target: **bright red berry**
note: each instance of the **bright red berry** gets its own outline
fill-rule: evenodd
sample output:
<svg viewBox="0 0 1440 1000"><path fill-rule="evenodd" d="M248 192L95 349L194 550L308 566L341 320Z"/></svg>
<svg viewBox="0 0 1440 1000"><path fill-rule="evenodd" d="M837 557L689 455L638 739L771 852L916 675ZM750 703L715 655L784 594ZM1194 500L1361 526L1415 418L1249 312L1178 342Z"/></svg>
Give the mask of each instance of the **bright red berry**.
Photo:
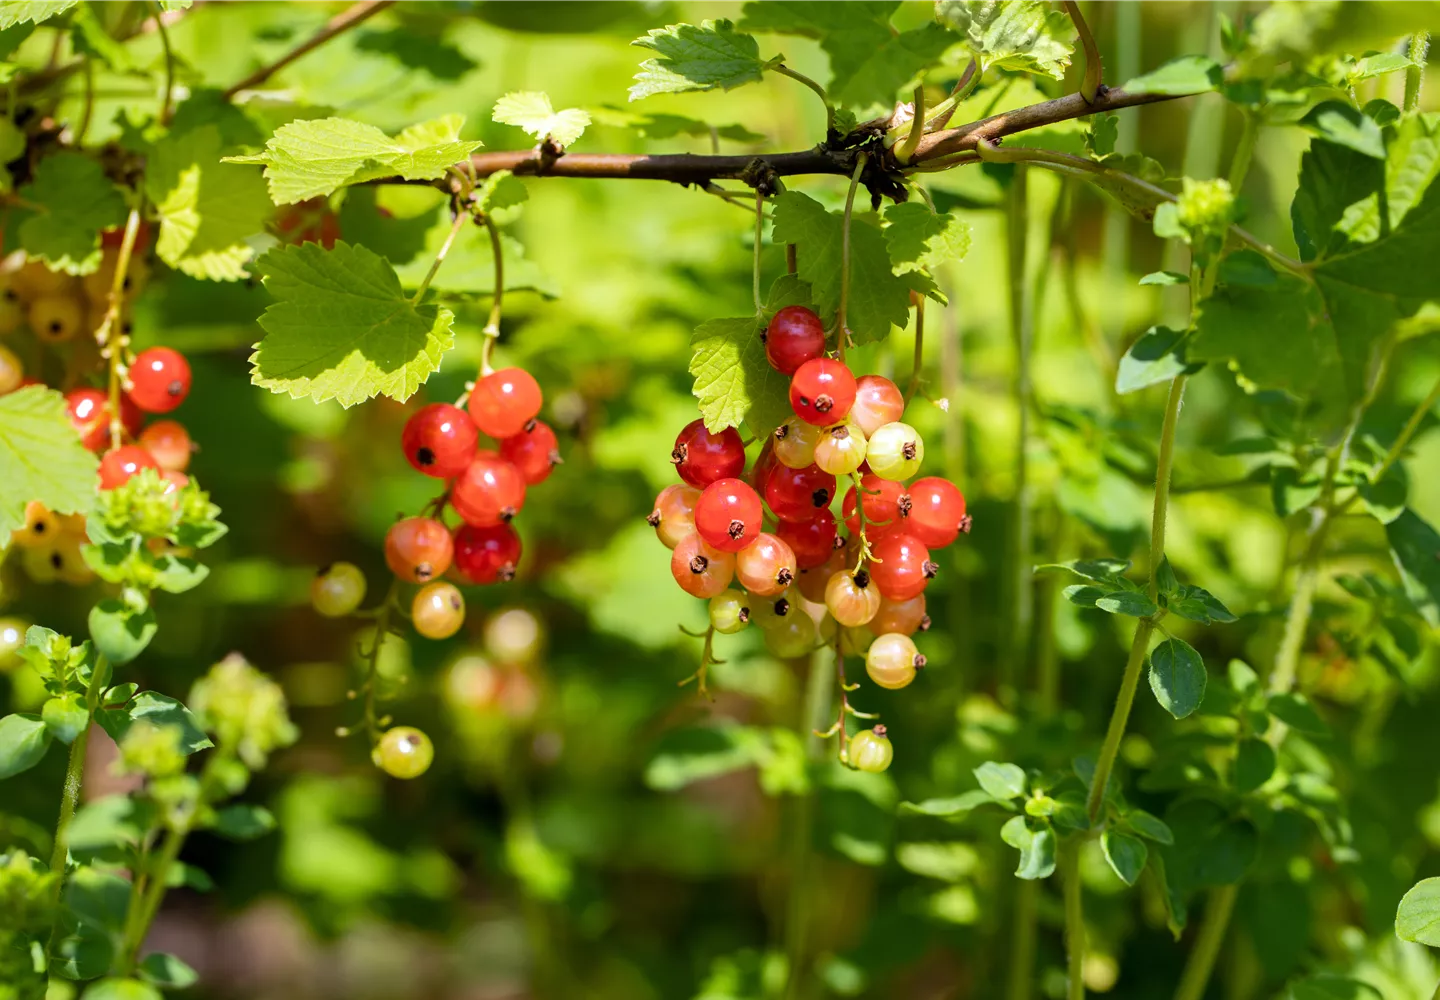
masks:
<svg viewBox="0 0 1440 1000"><path fill-rule="evenodd" d="M765 500L776 517L783 521L804 521L817 516L819 511L828 508L836 490L836 478L813 465L800 469L792 469L777 462L771 469L765 484Z"/></svg>
<svg viewBox="0 0 1440 1000"><path fill-rule="evenodd" d="M671 458L682 480L701 489L720 479L737 477L743 472L745 463L744 446L739 433L732 427L713 434L706 429L703 420L697 419L686 426L677 437Z"/></svg>
<svg viewBox="0 0 1440 1000"><path fill-rule="evenodd" d="M500 456L515 465L521 473L527 484L532 486L542 482L549 477L554 467L562 462L558 447L558 440L552 429L542 421L534 420L529 423L521 433L501 440L499 451Z"/></svg>
<svg viewBox="0 0 1440 1000"><path fill-rule="evenodd" d="M816 516L804 521L781 521L777 530L778 536L788 544L794 553L798 568L802 570L810 569L823 565L834 551L837 532L835 517L827 508L816 512Z"/></svg>
<svg viewBox="0 0 1440 1000"><path fill-rule="evenodd" d="M970 522L966 514L966 505L963 493L952 483L940 477L925 477L915 482L908 489L909 504L904 530L931 549L942 548L954 542L961 531L968 531Z"/></svg>
<svg viewBox="0 0 1440 1000"><path fill-rule="evenodd" d="M509 581L514 578L522 550L521 540L509 524L481 527L467 524L459 527L453 535L453 551L454 567L463 579L471 583L483 585L501 581Z"/></svg>
<svg viewBox="0 0 1440 1000"><path fill-rule="evenodd" d="M455 480L451 490L451 504L464 521L475 526L486 527L508 522L523 508L526 489L525 482L518 469L511 463L502 459L493 451L481 450Z"/></svg>
<svg viewBox="0 0 1440 1000"><path fill-rule="evenodd" d="M139 436L138 443L150 452L162 469L169 471L182 472L187 468L194 448L191 438L183 425L173 420L159 420L147 426Z"/></svg>
<svg viewBox="0 0 1440 1000"><path fill-rule="evenodd" d="M652 512L647 518L647 523L654 527L661 542L672 550L685 538L695 533L695 507L701 497L701 491L691 486L683 484L673 484L664 488L657 497Z"/></svg>
<svg viewBox="0 0 1440 1000"><path fill-rule="evenodd" d="M778 311L771 320L764 336L767 359L772 366L783 374L793 375L804 363L823 356L825 345L825 332L820 318L811 310L802 306L789 306Z"/></svg>
<svg viewBox="0 0 1440 1000"><path fill-rule="evenodd" d="M462 473L474 458L478 439L478 431L469 415L456 406L444 402L426 405L409 418L402 433L402 447L407 459L413 467L424 474L438 478L452 478Z"/></svg>
<svg viewBox="0 0 1440 1000"><path fill-rule="evenodd" d="M397 521L387 532L385 543L386 563L396 576L409 583L426 583L441 576L450 566L453 556L452 537L447 527L438 519L416 516Z"/></svg>
<svg viewBox="0 0 1440 1000"><path fill-rule="evenodd" d="M542 393L536 380L525 370L518 368L507 368L485 376L476 382L468 401L469 413L480 431L498 440L519 434L529 422L538 416L542 403Z"/></svg>
<svg viewBox="0 0 1440 1000"><path fill-rule="evenodd" d="M163 413L173 410L183 402L190 390L191 380L190 366L182 354L172 349L164 347L153 347L140 353L128 372L132 385L128 394L138 407L146 412Z"/></svg>
<svg viewBox="0 0 1440 1000"><path fill-rule="evenodd" d="M189 478L184 472L173 470L164 470L160 476L166 484L162 495L170 495L176 493L190 482Z"/></svg>
<svg viewBox="0 0 1440 1000"><path fill-rule="evenodd" d="M715 596L725 590L733 579L735 567L735 556L731 553L720 550L708 545L700 534L696 533L681 541L672 552L671 568L673 577L683 590L693 596L707 599Z"/></svg>
<svg viewBox="0 0 1440 1000"><path fill-rule="evenodd" d="M894 382L881 376L873 375L863 375L856 381L856 397L850 415L860 426L868 439L880 426L900 420L904 413L905 403L903 395Z"/></svg>
<svg viewBox="0 0 1440 1000"><path fill-rule="evenodd" d="M99 389L81 388L67 393L66 398L69 419L85 447L97 452L108 444L110 439L110 413L108 395ZM126 432L133 435L139 431L144 415L127 396L121 395L121 419Z"/></svg>
<svg viewBox="0 0 1440 1000"><path fill-rule="evenodd" d="M857 388L855 378L846 365L836 360L825 358L817 358L806 362L796 371L791 381L789 392L790 403L797 416L809 423L821 426L829 426L843 421L855 402Z"/></svg>
<svg viewBox="0 0 1440 1000"><path fill-rule="evenodd" d="M763 532L758 534L753 542L737 553L735 571L741 585L752 594L759 596L772 596L780 594L794 582L797 569L795 554L784 540L773 534Z"/></svg>
<svg viewBox="0 0 1440 1000"><path fill-rule="evenodd" d="M893 601L905 601L922 593L938 571L938 565L932 561L925 545L912 536L902 532L890 534L878 541L872 548L873 559L868 566L873 581L883 596Z"/></svg>
<svg viewBox="0 0 1440 1000"><path fill-rule="evenodd" d="M872 541L898 526L905 492L902 484L881 479L872 474L862 476L860 487L863 493L863 511L865 516L867 537ZM852 486L842 502L842 512L847 526L852 533L858 533L860 529L859 520L856 510L856 489Z"/></svg>
<svg viewBox="0 0 1440 1000"><path fill-rule="evenodd" d="M160 466L149 452L137 445L126 445L108 452L102 459L99 466L100 488L107 490L114 489L122 485L143 469L151 469L160 472Z"/></svg>
<svg viewBox="0 0 1440 1000"><path fill-rule="evenodd" d="M706 487L695 507L695 523L698 531L708 544L724 552L738 552L752 543L761 532L763 509L759 495L747 484L736 477L718 480Z"/></svg>

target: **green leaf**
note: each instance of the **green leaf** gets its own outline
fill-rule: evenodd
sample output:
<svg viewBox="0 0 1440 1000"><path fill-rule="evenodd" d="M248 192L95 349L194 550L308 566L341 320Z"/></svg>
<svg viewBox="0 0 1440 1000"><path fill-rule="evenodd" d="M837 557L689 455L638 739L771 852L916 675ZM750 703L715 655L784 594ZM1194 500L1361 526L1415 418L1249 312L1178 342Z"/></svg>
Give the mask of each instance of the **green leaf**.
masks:
<svg viewBox="0 0 1440 1000"><path fill-rule="evenodd" d="M963 36L982 73L992 67L1032 72L1062 81L1073 50L1074 28L1065 14L1038 0L1010 0L1000 3L989 0L936 0L935 11L937 21Z"/></svg>
<svg viewBox="0 0 1440 1000"><path fill-rule="evenodd" d="M1101 847L1107 862L1118 877L1127 885L1134 885L1144 868L1149 852L1144 841L1113 829L1106 829L1101 837Z"/></svg>
<svg viewBox="0 0 1440 1000"><path fill-rule="evenodd" d="M88 618L89 631L96 648L115 665L122 665L131 661L143 652L155 635L158 626L152 609L148 606L137 608L119 599L110 598L102 601L91 608Z"/></svg>
<svg viewBox="0 0 1440 1000"><path fill-rule="evenodd" d="M45 722L38 716L27 714L12 714L0 718L0 780L14 776L36 765L43 757L51 742L51 734Z"/></svg>
<svg viewBox="0 0 1440 1000"><path fill-rule="evenodd" d="M502 170L488 176L477 190L478 194L476 204L481 212L491 216L519 206L528 200L528 190L523 182L507 170Z"/></svg>
<svg viewBox="0 0 1440 1000"><path fill-rule="evenodd" d="M987 760L973 771L983 791L995 800L1012 800L1024 794L1026 786L1026 774L1024 769L1012 763L1000 763Z"/></svg>
<svg viewBox="0 0 1440 1000"><path fill-rule="evenodd" d="M1352 231L1362 229L1378 235L1378 191L1385 182L1386 166L1371 156L1332 142L1313 141L1301 159L1300 182L1291 205L1292 228L1302 261L1310 261L1319 256L1327 256L1345 246Z"/></svg>
<svg viewBox="0 0 1440 1000"><path fill-rule="evenodd" d="M1053 873L1055 868L1056 836L1048 823L1037 822L1034 828L1030 825L1033 821L1024 816L1014 816L1001 828L1001 837L1004 842L1020 851L1020 859L1015 875L1020 878L1028 880L1043 879Z"/></svg>
<svg viewBox="0 0 1440 1000"><path fill-rule="evenodd" d="M195 984L199 978L198 973L182 960L174 955L159 952L155 952L146 956L138 965L137 972L145 980L163 988L176 989L186 989Z"/></svg>
<svg viewBox="0 0 1440 1000"><path fill-rule="evenodd" d="M888 336L893 325L904 326L908 321L910 286L892 272L891 260L883 234L863 219L852 218L850 284L847 323L857 344L865 344ZM798 275L811 286L816 310L823 315L834 315L839 303L843 213L826 211L818 202L801 193L787 190L775 199L773 236L774 242L797 244Z"/></svg>
<svg viewBox="0 0 1440 1000"><path fill-rule="evenodd" d="M1380 128L1375 121L1348 103L1332 100L1316 105L1299 122L1300 126L1320 138L1378 160L1384 160L1386 156L1384 141Z"/></svg>
<svg viewBox="0 0 1440 1000"><path fill-rule="evenodd" d="M508 93L497 100L491 115L496 122L521 127L526 133L539 140L549 137L562 148L575 143L591 122L590 114L583 109L571 108L556 112L553 108L550 98L545 92L526 91Z"/></svg>
<svg viewBox="0 0 1440 1000"><path fill-rule="evenodd" d="M1158 818L1143 810L1136 809L1128 812L1124 815L1124 820L1131 830L1140 836L1164 845L1170 845L1174 843L1174 836L1168 825Z"/></svg>
<svg viewBox="0 0 1440 1000"><path fill-rule="evenodd" d="M925 203L911 201L888 206L884 214L887 225L883 232L895 274L919 270L929 270L947 262L962 260L971 247L971 228L968 223L947 213L934 213Z"/></svg>
<svg viewBox="0 0 1440 1000"><path fill-rule="evenodd" d="M1384 994L1374 986L1361 981L1333 975L1324 974L1310 977L1291 984L1288 989L1285 1000L1384 1000Z"/></svg>
<svg viewBox="0 0 1440 1000"><path fill-rule="evenodd" d="M1270 714L1292 728L1311 735L1328 735L1329 728L1305 696L1293 693L1272 694L1265 705Z"/></svg>
<svg viewBox="0 0 1440 1000"><path fill-rule="evenodd" d="M398 276L385 259L365 248L338 241L330 252L313 243L270 250L256 262L267 290L277 299L258 320L267 334L252 357L254 383L295 398L308 397L319 403L332 398L347 407L381 393L399 401L407 400L439 366L443 355L453 345L452 312L432 304L413 306L402 291Z"/></svg>
<svg viewBox="0 0 1440 1000"><path fill-rule="evenodd" d="M482 145L479 141L460 140L458 134L465 118L452 115L409 128L392 138L373 126L340 118L300 120L281 126L266 143L265 151L256 155L229 157L225 162L263 165L271 199L279 206L330 194L344 186L395 176L410 180L435 180Z"/></svg>
<svg viewBox="0 0 1440 1000"><path fill-rule="evenodd" d="M90 2L78 6L71 18L71 41L76 53L87 56L102 62L115 72L128 73L135 70L135 61L129 50L118 40L111 36L106 26L96 14L97 4Z"/></svg>
<svg viewBox="0 0 1440 1000"><path fill-rule="evenodd" d="M18 24L27 22L37 24L63 13L76 5L80 0L3 0L0 4L0 29L6 29Z"/></svg>
<svg viewBox="0 0 1440 1000"><path fill-rule="evenodd" d="M1238 743L1234 772L1237 791L1248 792L1257 789L1268 781L1274 772L1276 764L1276 755L1274 750L1266 740L1255 738L1248 738Z"/></svg>
<svg viewBox="0 0 1440 1000"><path fill-rule="evenodd" d="M1173 638L1160 643L1150 655L1150 686L1161 706L1176 719L1184 718L1194 712L1203 700L1207 677L1204 663L1197 651L1182 640Z"/></svg>
<svg viewBox="0 0 1440 1000"><path fill-rule="evenodd" d="M94 271L101 262L100 230L123 224L126 210L125 199L97 161L78 153L63 151L40 160L33 180L18 192L30 211L18 225L19 244L32 256L42 258L52 269L74 274L86 274Z"/></svg>
<svg viewBox="0 0 1440 1000"><path fill-rule="evenodd" d="M92 984L85 991L84 1000L162 1000L162 994L153 986L139 980L126 978L106 978Z"/></svg>
<svg viewBox="0 0 1440 1000"><path fill-rule="evenodd" d="M1189 95L1217 90L1224 82L1223 67L1212 59L1198 55L1188 55L1175 58L1155 69L1125 83L1121 89L1128 93L1144 94Z"/></svg>
<svg viewBox="0 0 1440 1000"><path fill-rule="evenodd" d="M46 727L54 738L67 745L71 744L78 735L88 726L90 719L89 713L81 696L73 692L67 692L61 695L47 699L43 705L41 714Z"/></svg>
<svg viewBox="0 0 1440 1000"><path fill-rule="evenodd" d="M957 796L930 799L919 802L901 802L900 811L904 813L949 818L958 818L964 816L977 807L990 804L1001 804L987 792L982 789L973 789Z"/></svg>
<svg viewBox="0 0 1440 1000"><path fill-rule="evenodd" d="M1418 942L1433 947L1440 947L1440 878L1429 878L1419 882L1409 890L1401 900L1396 915L1395 932L1402 940Z"/></svg>
<svg viewBox="0 0 1440 1000"><path fill-rule="evenodd" d="M1036 572L1051 570L1065 570L1086 579L1101 583L1115 585L1119 583L1122 576L1131 566L1130 561L1111 558L1073 560L1063 563L1043 564L1035 567Z"/></svg>
<svg viewBox="0 0 1440 1000"><path fill-rule="evenodd" d="M631 101L658 94L722 89L729 90L761 79L764 70L774 63L760 60L758 44L753 37L736 31L731 20L704 20L700 25L676 24L652 30L631 44L656 51L659 55L642 63L628 94Z"/></svg>
<svg viewBox="0 0 1440 1000"><path fill-rule="evenodd" d="M161 225L155 252L169 265L195 278L235 282L247 276L245 266L253 254L252 238L262 233L273 210L263 179L242 166L219 162L222 143L219 128L209 124L177 136L172 133L155 144L149 158L145 179L147 194L160 216Z"/></svg>
<svg viewBox="0 0 1440 1000"><path fill-rule="evenodd" d="M1422 607L1427 619L1434 625L1440 617L1440 532L1409 509L1392 520L1385 529L1395 563L1402 572L1407 588Z"/></svg>
<svg viewBox="0 0 1440 1000"><path fill-rule="evenodd" d="M1236 622L1236 616L1218 599L1202 588L1191 585L1181 585L1167 603L1167 608L1171 613L1188 620L1200 622L1205 624Z"/></svg>
<svg viewBox="0 0 1440 1000"><path fill-rule="evenodd" d="M174 726L180 730L179 749L186 755L214 746L213 742L206 736L197 719L184 704L171 697L151 691L143 691L127 704L118 708L105 708L96 712L96 721L117 743L121 742L132 725L141 722L156 726Z"/></svg>
<svg viewBox="0 0 1440 1000"><path fill-rule="evenodd" d="M1300 471L1289 465L1276 465L1270 467L1271 500L1277 516L1284 518L1308 507L1317 501L1322 491L1322 483L1316 475L1309 475L1303 478Z"/></svg>
<svg viewBox="0 0 1440 1000"><path fill-rule="evenodd" d="M59 392L40 386L28 386L0 397L0 538L9 538L11 532L24 524L24 505L37 500L55 513L88 513L95 503L97 458L84 448L68 419L66 400Z"/></svg>
<svg viewBox="0 0 1440 1000"><path fill-rule="evenodd" d="M257 805L237 804L217 810L213 829L216 833L229 839L240 841L251 840L265 835L276 829L276 820L269 810Z"/></svg>
<svg viewBox="0 0 1440 1000"><path fill-rule="evenodd" d="M1151 285L1158 286L1171 286L1189 283L1189 279L1187 275L1181 273L1168 271L1159 271L1146 274L1139 280L1139 284L1143 286Z"/></svg>
<svg viewBox="0 0 1440 1000"><path fill-rule="evenodd" d="M762 734L753 727L730 724L717 726L693 727L667 733L661 747L645 769L644 780L647 787L660 791L675 791L695 782L754 766L759 755Z"/></svg>
<svg viewBox="0 0 1440 1000"><path fill-rule="evenodd" d="M195 588L209 576L209 568L192 558L169 555L157 557L155 564L156 576L154 582L155 588L170 593L183 593Z"/></svg>
<svg viewBox="0 0 1440 1000"><path fill-rule="evenodd" d="M1157 605L1144 595L1135 590L1123 589L1110 592L1095 600L1094 606L1102 610L1115 614L1121 614L1136 617L1150 617L1159 611Z"/></svg>
<svg viewBox="0 0 1440 1000"><path fill-rule="evenodd" d="M1137 339L1120 359L1116 376L1116 393L1125 394L1173 380L1176 376L1187 373L1191 367L1186 361L1184 347L1186 332L1155 325Z"/></svg>
<svg viewBox="0 0 1440 1000"><path fill-rule="evenodd" d="M745 425L759 438L767 435L790 415L788 388L789 379L768 363L761 334L768 317L787 305L809 304L809 287L795 276L783 275L773 284L763 317L711 320L697 328L691 340L693 355L688 369L695 378L693 393L699 401L702 416L711 431Z"/></svg>
<svg viewBox="0 0 1440 1000"><path fill-rule="evenodd" d="M1390 468L1379 482L1362 482L1357 487L1357 492L1367 511L1382 524L1387 525L1405 513L1408 496L1408 484L1403 465L1397 463Z"/></svg>

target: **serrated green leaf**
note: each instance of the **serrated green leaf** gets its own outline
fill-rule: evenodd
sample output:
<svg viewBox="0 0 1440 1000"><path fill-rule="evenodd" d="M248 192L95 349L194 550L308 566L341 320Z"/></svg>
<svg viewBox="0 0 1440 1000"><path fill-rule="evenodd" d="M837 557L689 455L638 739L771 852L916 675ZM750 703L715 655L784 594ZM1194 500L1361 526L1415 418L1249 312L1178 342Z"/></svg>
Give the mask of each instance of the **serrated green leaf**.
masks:
<svg viewBox="0 0 1440 1000"><path fill-rule="evenodd" d="M19 191L29 212L20 223L18 232L20 245L32 256L42 258L52 269L74 274L86 274L95 270L101 262L100 230L123 224L126 210L125 199L98 162L79 153L63 151L44 158L36 169L34 179Z"/></svg>
<svg viewBox="0 0 1440 1000"><path fill-rule="evenodd" d="M251 358L254 384L321 402L333 398L346 408L380 393L403 402L439 367L443 355L453 344L452 313L432 304L414 306L403 293L398 276L385 259L370 250L341 241L330 252L313 243L270 250L255 263L267 290L277 299L258 320L266 335Z"/></svg>
<svg viewBox="0 0 1440 1000"><path fill-rule="evenodd" d="M1440 947L1440 878L1429 878L1421 881L1406 892L1397 909L1395 931L1402 940L1418 942L1433 947Z"/></svg>
<svg viewBox="0 0 1440 1000"><path fill-rule="evenodd" d="M689 371L695 378L693 393L699 401L701 415L711 431L747 425L760 435L767 434L785 418L782 402L788 407L788 379L768 364L760 337L763 328L755 317L710 320L697 328L691 340L692 356Z"/></svg>
<svg viewBox="0 0 1440 1000"><path fill-rule="evenodd" d="M758 44L752 36L736 31L731 20L704 20L700 25L676 24L652 30L633 41L633 45L653 50L660 55L642 63L628 94L631 101L657 94L712 90L718 88L727 90L762 79L763 71L773 63L760 60Z"/></svg>
<svg viewBox="0 0 1440 1000"><path fill-rule="evenodd" d="M908 322L909 288L901 278L893 274L885 239L879 230L862 219L852 218L850 285L847 321L856 343L865 344L888 336L892 325L904 326ZM776 243L796 243L799 276L810 284L816 309L824 318L834 314L839 303L843 214L826 211L819 203L800 192L786 190L775 202L773 238Z"/></svg>
<svg viewBox="0 0 1440 1000"><path fill-rule="evenodd" d="M14 25L27 22L37 24L63 13L76 6L79 0L3 0L0 4L0 29L10 28Z"/></svg>
<svg viewBox="0 0 1440 1000"><path fill-rule="evenodd" d="M43 757L50 744L52 736L46 724L40 716L27 714L12 714L0 718L0 781L34 767Z"/></svg>
<svg viewBox="0 0 1440 1000"><path fill-rule="evenodd" d="M77 6L71 18L71 41L76 53L101 62L116 72L127 73L135 70L135 62L129 50L117 39L111 36L106 27L97 16L93 2Z"/></svg>
<svg viewBox="0 0 1440 1000"><path fill-rule="evenodd" d="M1185 95L1214 91L1224 83L1223 67L1212 59L1197 55L1188 55L1173 59L1157 68L1125 83L1121 89L1128 93L1145 94Z"/></svg>
<svg viewBox="0 0 1440 1000"><path fill-rule="evenodd" d="M493 216L519 206L528 199L528 190L523 182L507 170L502 170L488 176L478 189L477 206L482 213Z"/></svg>
<svg viewBox="0 0 1440 1000"><path fill-rule="evenodd" d="M1219 623L1228 623L1237 620L1235 615L1217 598L1204 589L1193 585L1182 585L1177 588L1167 604L1167 609L1176 616L1206 624Z"/></svg>
<svg viewBox="0 0 1440 1000"><path fill-rule="evenodd" d="M105 708L96 712L95 721L119 744L132 726L141 721L156 726L174 726L180 730L179 748L183 754L190 754L214 745L201 728L199 722L186 706L175 698L152 691L142 691L128 703L117 708Z"/></svg>
<svg viewBox="0 0 1440 1000"><path fill-rule="evenodd" d="M1144 841L1113 829L1106 829L1100 838L1103 853L1107 862L1116 875L1127 885L1134 885L1144 868L1149 852Z"/></svg>
<svg viewBox="0 0 1440 1000"><path fill-rule="evenodd" d="M1150 655L1150 686L1161 706L1177 720L1193 713L1203 700L1207 678L1205 666L1198 652L1182 640L1173 638L1160 643Z"/></svg>
<svg viewBox="0 0 1440 1000"><path fill-rule="evenodd" d="M1419 603L1426 619L1434 626L1440 618L1440 534L1427 522L1408 509L1386 525L1386 535L1395 562L1401 571L1412 597Z"/></svg>
<svg viewBox="0 0 1440 1000"><path fill-rule="evenodd" d="M340 118L311 119L291 122L278 128L261 154L225 158L227 163L262 164L271 199L280 206L330 194L344 186L394 176L410 180L435 180L482 145L479 141L458 140L458 129L464 117L453 115L409 128L393 138L371 125Z"/></svg>
<svg viewBox="0 0 1440 1000"><path fill-rule="evenodd" d="M1380 128L1375 121L1351 105L1340 101L1327 101L1313 107L1300 121L1299 125L1316 136L1374 159L1383 160L1386 155L1384 142Z"/></svg>
<svg viewBox="0 0 1440 1000"><path fill-rule="evenodd" d="M883 232L893 268L896 274L925 269L932 269L946 262L962 260L971 247L971 228L969 224L947 213L934 213L925 203L907 202L890 206L884 213L887 225Z"/></svg>
<svg viewBox="0 0 1440 1000"><path fill-rule="evenodd" d="M1125 394L1170 381L1190 368L1185 358L1184 345L1187 332L1154 325L1137 339L1120 359L1116 375L1116 393Z"/></svg>
<svg viewBox="0 0 1440 1000"><path fill-rule="evenodd" d="M24 505L37 500L56 513L88 513L95 502L97 458L83 446L68 419L66 401L60 393L41 386L28 386L0 397L0 538L6 538L24 523Z"/></svg>
<svg viewBox="0 0 1440 1000"><path fill-rule="evenodd" d="M263 231L273 210L264 180L243 166L219 162L222 142L218 127L208 124L182 134L166 136L153 146L145 178L147 195L155 206L162 222L155 250L162 260L194 278L235 282L247 276L245 265L254 253L250 239Z"/></svg>
<svg viewBox="0 0 1440 1000"><path fill-rule="evenodd" d="M937 0L935 6L936 20L961 35L982 71L994 67L1038 73L1059 80L1063 78L1073 50L1074 27L1065 14L1038 0Z"/></svg>
<svg viewBox="0 0 1440 1000"><path fill-rule="evenodd" d="M1095 600L1094 606L1107 612L1135 617L1150 617L1160 610L1148 597L1134 590L1122 589L1107 593Z"/></svg>
<svg viewBox="0 0 1440 1000"><path fill-rule="evenodd" d="M1130 561L1111 558L1073 560L1063 563L1043 564L1035 567L1036 572L1051 570L1064 570L1086 579L1100 583L1115 584L1131 565Z"/></svg>
<svg viewBox="0 0 1440 1000"><path fill-rule="evenodd" d="M590 113L582 109L570 108L556 112L547 93L534 91L508 93L499 98L493 107L492 118L497 122L519 127L536 139L550 138L563 147L573 144L582 134L591 121Z"/></svg>
<svg viewBox="0 0 1440 1000"><path fill-rule="evenodd" d="M1024 794L1026 785L1026 772L1016 764L987 761L974 769L974 774L983 791L996 800L1012 800Z"/></svg>
<svg viewBox="0 0 1440 1000"><path fill-rule="evenodd" d="M999 802L983 789L973 789L956 796L930 799L919 802L901 802L900 811L905 813L949 818L962 817L979 806L993 804L1007 804Z"/></svg>
<svg viewBox="0 0 1440 1000"><path fill-rule="evenodd" d="M1043 879L1053 873L1056 865L1056 837L1049 824L1015 815L1001 828L1001 837L1004 842L1020 851L1019 864L1015 873L1017 877L1028 880Z"/></svg>

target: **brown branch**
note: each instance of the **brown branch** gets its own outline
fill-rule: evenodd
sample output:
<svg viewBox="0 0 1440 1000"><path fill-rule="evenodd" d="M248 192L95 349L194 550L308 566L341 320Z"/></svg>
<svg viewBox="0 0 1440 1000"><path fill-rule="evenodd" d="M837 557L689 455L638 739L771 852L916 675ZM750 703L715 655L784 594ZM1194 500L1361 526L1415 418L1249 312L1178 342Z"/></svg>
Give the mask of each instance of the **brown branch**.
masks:
<svg viewBox="0 0 1440 1000"><path fill-rule="evenodd" d="M276 73L344 31L360 23L394 3L394 0L361 0L330 20L322 30L275 61L259 69L224 92L225 100L231 100L241 91L252 89L263 83Z"/></svg>

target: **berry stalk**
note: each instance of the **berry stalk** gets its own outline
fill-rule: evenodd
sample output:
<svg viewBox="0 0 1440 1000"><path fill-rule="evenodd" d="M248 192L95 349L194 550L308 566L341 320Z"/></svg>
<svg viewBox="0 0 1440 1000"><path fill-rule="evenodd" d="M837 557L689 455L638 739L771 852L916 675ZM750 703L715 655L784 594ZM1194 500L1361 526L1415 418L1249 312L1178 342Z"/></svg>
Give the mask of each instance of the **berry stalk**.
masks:
<svg viewBox="0 0 1440 1000"><path fill-rule="evenodd" d="M129 338L123 334L112 337L119 319L125 284L141 221L141 207L138 203L130 211L117 256L105 313L101 325L94 334L102 356L108 363L108 390L110 421L110 441L112 450L120 447L124 431L121 406L121 393L128 370L125 356L129 348Z"/></svg>

